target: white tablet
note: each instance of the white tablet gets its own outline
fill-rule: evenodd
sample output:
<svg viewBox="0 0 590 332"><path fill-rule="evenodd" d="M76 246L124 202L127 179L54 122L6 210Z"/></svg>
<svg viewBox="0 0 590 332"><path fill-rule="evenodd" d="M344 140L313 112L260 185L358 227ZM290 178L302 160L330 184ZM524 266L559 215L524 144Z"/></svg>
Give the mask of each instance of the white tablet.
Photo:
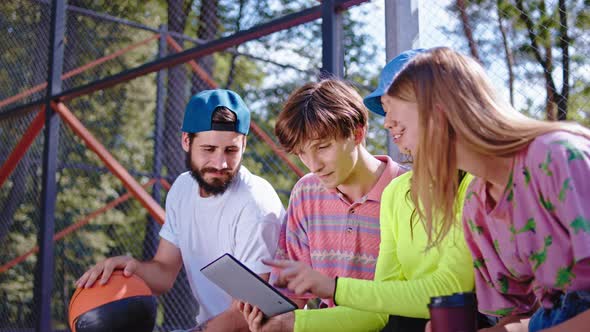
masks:
<svg viewBox="0 0 590 332"><path fill-rule="evenodd" d="M241 300L256 306L263 312L266 317L270 317L297 309L297 305L289 299L255 273L248 268L231 255L226 253L207 265L201 269L201 272L211 281L235 299Z"/></svg>

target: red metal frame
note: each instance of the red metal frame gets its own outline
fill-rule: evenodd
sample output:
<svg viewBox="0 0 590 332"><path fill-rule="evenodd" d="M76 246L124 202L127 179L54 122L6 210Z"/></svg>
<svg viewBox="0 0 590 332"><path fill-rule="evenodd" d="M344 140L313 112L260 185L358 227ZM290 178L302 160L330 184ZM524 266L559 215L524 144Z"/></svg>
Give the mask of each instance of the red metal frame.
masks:
<svg viewBox="0 0 590 332"><path fill-rule="evenodd" d="M205 83L211 87L216 88L217 84L205 70L201 66L197 64L195 60L189 60L188 63L194 72L198 75L201 80L205 81ZM168 45L175 49L176 52L181 52L184 50L170 35L166 35L166 41Z"/></svg>
<svg viewBox="0 0 590 332"><path fill-rule="evenodd" d="M9 156L0 169L0 188L8 178L19 162L26 153L28 149L43 128L45 123L45 106L42 106L36 117L32 121L20 140L14 148Z"/></svg>
<svg viewBox="0 0 590 332"><path fill-rule="evenodd" d="M169 191L171 187L171 184L165 179L160 179L160 182L166 191Z"/></svg>
<svg viewBox="0 0 590 332"><path fill-rule="evenodd" d="M53 240L58 241L62 239L66 236L89 223L93 219L102 214L114 208L132 198L132 194L128 191L127 193L108 203L104 206L83 217L54 235ZM35 247L8 262L0 267L0 274L5 272L24 261L30 256L38 252L40 247L36 246ZM155 179L151 179L141 187L147 188L157 181Z"/></svg>
<svg viewBox="0 0 590 332"><path fill-rule="evenodd" d="M237 32L233 35L210 41L206 43L184 51L161 58L132 69L126 70L120 73L92 82L88 84L70 89L49 97L54 100L58 100L63 101L68 100L116 85L124 81L129 81L137 77L185 63L193 59L202 57L267 35L315 20L321 17L322 11L322 5L318 5L295 13L288 14L280 18L258 25L247 30ZM24 105L20 105L7 110L0 115L0 117L8 117L14 114L30 111L32 108L44 103L44 99L43 99ZM369 0L336 0L336 10L341 11L368 1Z"/></svg>
<svg viewBox="0 0 590 332"><path fill-rule="evenodd" d="M208 43L208 44L185 51L168 35L166 41L181 54L147 64L81 87L75 88L52 97L64 100L69 99L117 84L117 83L184 62L188 62L194 72L211 87L218 87L211 78L193 59L284 29L320 18L320 7L318 6L259 26L247 31L239 32L232 36ZM163 224L165 216L164 209L144 190L157 180L151 180L142 186L122 167L104 147L69 110L62 102L52 102L51 106L82 140L94 151L110 170L114 174L122 181L128 192L54 235L54 241L59 240L83 226L96 217L135 196L158 223ZM43 127L45 120L45 110L43 106L0 169L0 188L10 175ZM156 34L151 37L63 74L62 79L70 78L158 38L160 34ZM252 122L251 129L259 137L299 176L303 176L304 172L300 170L262 129ZM0 108L22 99L46 88L46 82L1 101ZM0 274L15 266L40 249L36 247L0 267ZM368 0L338 0L336 10L344 10ZM15 112L19 109L27 110L45 102L41 100L9 111ZM159 179L166 191L170 189L170 183L164 179Z"/></svg>
<svg viewBox="0 0 590 332"><path fill-rule="evenodd" d="M51 105L54 110L60 114L62 120L84 141L88 148L94 151L105 164L109 170L123 182L123 184L132 195L135 196L157 222L162 225L165 219L165 214L164 210L150 195L108 151L84 126L63 103L58 103L52 102Z"/></svg>
<svg viewBox="0 0 590 332"><path fill-rule="evenodd" d="M62 75L62 80L68 79L85 71L124 54L155 39L159 38L159 34L155 34L155 35L148 38L137 43L131 45L118 51L90 62L84 65L74 69ZM12 96L0 101L0 108L15 102L33 94L37 92L41 91L47 87L47 82L44 82L20 93L16 95Z"/></svg>

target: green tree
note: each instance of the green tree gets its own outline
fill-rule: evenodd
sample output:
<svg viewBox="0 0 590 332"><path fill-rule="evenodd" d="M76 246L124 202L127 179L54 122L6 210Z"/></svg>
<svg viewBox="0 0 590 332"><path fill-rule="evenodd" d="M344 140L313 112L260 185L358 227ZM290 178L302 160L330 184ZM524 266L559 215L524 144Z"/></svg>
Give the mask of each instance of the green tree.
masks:
<svg viewBox="0 0 590 332"><path fill-rule="evenodd" d="M219 85L239 91L253 111L253 120L272 138L274 121L288 95L304 82L317 79L321 62L320 53L321 46L320 21L302 25L197 60ZM316 0L295 1L163 0L138 3L82 0L68 1L70 9L78 7L157 27L164 23L171 34L185 49L196 44L178 37L181 33L193 39L212 40L307 7L318 5ZM90 131L137 180L143 183L153 177L154 139L155 73L71 100L65 103ZM124 254L145 258L153 241L146 211L132 199L101 214L83 227L56 243L55 283L53 301L54 329L66 328L66 314L73 281L95 262L109 256ZM56 231L60 231L123 195L127 192L121 183L66 125L62 122L58 160L58 190L56 212ZM15 35L0 35L0 45L10 45L17 39L28 40L19 48L13 47L0 58L0 84L7 88L0 91L0 98L10 97L45 79L47 69L37 64L47 62L46 53L37 52L45 44L47 15L30 9L27 2L13 0L0 3L0 25L4 31L15 31ZM42 139L38 139L7 183L0 188L0 205L13 216L8 221L0 218L0 238L7 248L0 253L0 265L34 247L38 230ZM64 71L71 70L151 36L150 32L68 11ZM171 182L184 168L184 154L180 146L180 125L184 108L190 94L206 87L183 64L167 70L166 114L164 128L164 176ZM33 274L37 255L33 256L0 275L0 296L7 299L0 304L0 327L33 327ZM365 33L359 33L363 25L347 13L345 17L346 77L365 94L369 91L364 86L375 86L377 73L363 69L376 53L375 42ZM244 164L255 173L267 178L277 189L285 204L297 176L281 162L266 142L251 133ZM158 56L152 43L64 81L64 88L68 89L136 67ZM194 312L188 304L192 297L184 279L180 293L161 298L158 325L174 328L188 328L194 323ZM0 122L0 140L12 143L22 132L32 117L32 113L26 117ZM382 154L384 139L370 130L369 148ZM12 147L7 144L0 144L0 159L5 160ZM272 53L289 52L290 56L276 59ZM381 124L376 122L374 128L381 128ZM290 157L302 168L300 161Z"/></svg>
<svg viewBox="0 0 590 332"><path fill-rule="evenodd" d="M544 83L545 97L545 118L553 120L580 119L580 107L571 101L588 99L587 80L581 73L588 60L583 56L588 48L588 41L585 35L589 25L587 1L583 0L568 1L522 0L509 1L505 0L458 0L448 9L459 17L459 22L454 32L464 37L468 44L471 55L489 67L497 59L497 50L502 48L508 73L507 82L512 103L514 104L514 91L516 84L522 86L531 81L541 78ZM533 97L527 96L528 102L516 108L535 113L530 108L533 104Z"/></svg>

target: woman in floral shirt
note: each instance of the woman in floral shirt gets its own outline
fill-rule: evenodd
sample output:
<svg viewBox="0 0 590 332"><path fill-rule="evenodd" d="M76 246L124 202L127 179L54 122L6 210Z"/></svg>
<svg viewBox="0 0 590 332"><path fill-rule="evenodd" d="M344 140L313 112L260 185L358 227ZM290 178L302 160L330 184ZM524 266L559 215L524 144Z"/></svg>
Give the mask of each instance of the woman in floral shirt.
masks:
<svg viewBox="0 0 590 332"><path fill-rule="evenodd" d="M466 240L474 258L476 288L479 310L485 314L500 317L499 323L487 331L537 331L548 328L552 331L590 331L590 195L590 130L571 123L540 121L526 117L496 98L488 78L479 63L447 48L437 48L416 56L396 77L386 96L382 97L383 106L396 122L399 134L393 139L415 147L411 197L428 230L431 247L440 243L455 221L454 217L457 168L477 176L467 192L463 216ZM443 214L442 222L433 223L433 210Z"/></svg>

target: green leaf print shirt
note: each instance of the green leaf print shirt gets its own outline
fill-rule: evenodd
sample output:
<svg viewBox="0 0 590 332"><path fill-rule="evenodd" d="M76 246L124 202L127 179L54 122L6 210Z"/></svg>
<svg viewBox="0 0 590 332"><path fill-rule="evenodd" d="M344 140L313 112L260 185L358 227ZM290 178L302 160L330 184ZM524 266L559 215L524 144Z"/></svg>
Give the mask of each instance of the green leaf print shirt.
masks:
<svg viewBox="0 0 590 332"><path fill-rule="evenodd" d="M484 180L477 178L471 184L464 207L463 222L466 240L474 258L475 280L479 310L488 315L505 316L530 312L537 301L545 308L552 308L555 300L565 291L590 290L590 140L564 131L557 131L539 136L515 156L510 177L503 195L494 207L486 205L486 189Z"/></svg>

